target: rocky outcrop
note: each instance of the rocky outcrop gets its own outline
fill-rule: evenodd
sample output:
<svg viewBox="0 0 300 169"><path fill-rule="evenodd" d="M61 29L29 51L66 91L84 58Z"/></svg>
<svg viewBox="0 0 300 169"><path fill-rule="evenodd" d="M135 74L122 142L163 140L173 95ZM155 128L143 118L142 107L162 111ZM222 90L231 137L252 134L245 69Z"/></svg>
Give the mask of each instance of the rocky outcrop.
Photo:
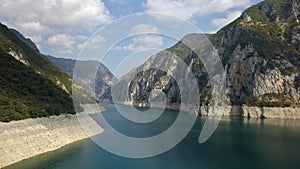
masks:
<svg viewBox="0 0 300 169"><path fill-rule="evenodd" d="M30 66L29 62L23 58L22 54L20 54L12 50L7 53L17 60L25 65Z"/></svg>
<svg viewBox="0 0 300 169"><path fill-rule="evenodd" d="M300 108L294 107L284 107L286 108L280 107L253 107L244 105L242 106L228 106L220 107L221 111L220 117L221 116L238 116L246 118L252 118L265 119L263 118L272 119L300 119ZM203 116L208 116L211 112L212 114L211 106L201 106L200 111L200 115Z"/></svg>
<svg viewBox="0 0 300 169"><path fill-rule="evenodd" d="M242 108L243 112L243 116L249 118L260 118L279 119L300 119L300 108L294 108L290 107L286 108L276 107L262 107L264 108L253 107L243 106Z"/></svg>
<svg viewBox="0 0 300 169"><path fill-rule="evenodd" d="M254 96L260 96L268 94L284 94L290 97L290 98L299 99L300 97L300 91L296 89L294 83L296 75L295 74L289 75L282 75L280 71L277 69L272 69L274 70L269 70L264 74L260 74L256 75L255 80L255 86L253 92Z"/></svg>

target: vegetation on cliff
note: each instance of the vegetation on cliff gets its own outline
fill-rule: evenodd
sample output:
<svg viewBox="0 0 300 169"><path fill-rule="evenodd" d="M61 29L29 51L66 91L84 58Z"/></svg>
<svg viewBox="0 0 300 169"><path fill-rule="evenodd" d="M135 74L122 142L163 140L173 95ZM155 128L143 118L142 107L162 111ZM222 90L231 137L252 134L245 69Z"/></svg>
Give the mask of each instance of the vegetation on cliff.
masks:
<svg viewBox="0 0 300 169"><path fill-rule="evenodd" d="M31 45L28 42L23 36L9 29L4 25L0 24L0 121L6 121L17 120L32 117L38 117L56 115L63 113L75 113L71 96L70 96L72 84L71 78L54 65L44 57Z"/></svg>
<svg viewBox="0 0 300 169"><path fill-rule="evenodd" d="M267 0L249 8L237 19L216 33L208 36L219 55L226 72L227 90L227 96L226 103L233 105L241 105L245 104L250 106L269 107L292 107L299 106L300 102L299 76L300 72L300 0ZM157 61L161 61L164 53L170 52L180 57L186 64L190 66L198 81L201 99L201 105L209 106L211 97L211 93L210 82L203 64L197 60L197 55L182 42L186 41L195 42L192 34L183 38L183 40L167 50L158 54ZM155 84L165 75L156 71L143 70L145 71L138 74L130 84L129 94L130 98L126 98L126 102L140 103L148 100L151 90L158 87L151 84ZM170 78L170 80L159 87L167 96L168 101L179 102L180 91L176 90L176 83ZM148 65L152 62L148 60L144 65ZM173 97L178 98L174 101ZM134 74L134 71L128 74Z"/></svg>

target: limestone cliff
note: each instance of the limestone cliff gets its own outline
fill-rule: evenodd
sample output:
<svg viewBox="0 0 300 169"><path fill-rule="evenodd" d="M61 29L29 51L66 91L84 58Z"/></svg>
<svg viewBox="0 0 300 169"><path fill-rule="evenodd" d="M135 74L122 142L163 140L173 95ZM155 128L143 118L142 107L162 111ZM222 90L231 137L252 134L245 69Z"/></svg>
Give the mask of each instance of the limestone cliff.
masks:
<svg viewBox="0 0 300 169"><path fill-rule="evenodd" d="M242 106L265 107L298 107L300 103L300 28L299 20L300 0L267 0L246 10L239 18L216 33L212 35L207 35L211 41L219 55L226 73L226 97L225 101L230 108L224 114L233 115L245 115ZM195 33L183 38L181 42L170 48L161 52L154 56L142 66L134 70L125 77L115 86L119 86L120 91L128 86L129 91L124 91L123 97L115 100L129 104L135 104L141 106L149 106L149 101L153 96L153 91L165 93L167 103L172 104L181 102L180 98L181 93L176 82L172 77L172 71L177 69L175 64L169 64L175 60L168 60L168 55L177 55L190 67L196 77L200 92L201 104L200 114L206 115L211 103L211 82L201 60L199 60L195 51L187 46L184 42L200 43L194 40ZM171 72L166 72L159 70L149 69L153 63L157 64L174 65L169 68ZM257 117L263 116L261 112Z"/></svg>

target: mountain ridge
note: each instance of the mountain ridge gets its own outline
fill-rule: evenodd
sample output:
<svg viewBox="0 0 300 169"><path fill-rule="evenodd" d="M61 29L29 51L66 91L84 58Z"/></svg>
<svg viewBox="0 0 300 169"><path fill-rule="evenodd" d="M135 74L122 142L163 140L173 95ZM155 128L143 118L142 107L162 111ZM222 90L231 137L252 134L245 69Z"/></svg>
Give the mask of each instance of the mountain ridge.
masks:
<svg viewBox="0 0 300 169"><path fill-rule="evenodd" d="M116 79L107 67L101 63L97 61L89 60L77 60L73 59L57 58L52 56L46 55L45 57L49 59L52 63L58 67L63 71L73 77L74 69L76 64L78 65L77 66L89 68L90 67L97 67L96 73L95 84L95 93L97 98L101 98L101 97L105 92L109 88L110 88L112 81L113 78ZM94 72L92 71L87 74L86 75L81 77L77 76L77 82L83 85L84 86L93 86L90 84L94 83L90 80L94 78L86 78L86 76L89 77L93 76ZM89 91L94 91L93 89L89 89Z"/></svg>
<svg viewBox="0 0 300 169"><path fill-rule="evenodd" d="M56 115L64 113L75 113L73 103L71 96L72 85L72 81L70 77L55 66L47 59L43 57L31 40L27 39L20 33L15 30L11 30L7 26L0 24L0 73L1 82L0 85L0 121L5 121L18 120L26 118L43 117L45 116Z"/></svg>
<svg viewBox="0 0 300 169"><path fill-rule="evenodd" d="M267 0L249 8L237 19L216 33L208 36L218 53L222 62L227 75L226 82L226 104L233 106L277 107L298 107L300 104L300 91L299 87L300 71L300 26L299 22L300 0ZM129 72L129 76L136 74L134 79L124 84L130 86L129 91L128 98L120 98L119 102L143 106L149 106L149 98L152 90L157 89L166 94L168 103L180 103L180 92L177 88L172 78L161 72L153 70L142 70L139 72ZM201 100L201 107L200 114L205 115L211 106L211 85L202 62L197 59L194 52L181 42L187 40L189 36L186 36L183 40L165 51L170 52L182 59L192 70L198 80ZM149 60L140 67L145 67L154 63ZM157 63L163 59L163 55L157 54ZM239 109L239 115L243 115L243 111ZM190 35L192 41L194 36ZM263 116L261 113L258 117Z"/></svg>

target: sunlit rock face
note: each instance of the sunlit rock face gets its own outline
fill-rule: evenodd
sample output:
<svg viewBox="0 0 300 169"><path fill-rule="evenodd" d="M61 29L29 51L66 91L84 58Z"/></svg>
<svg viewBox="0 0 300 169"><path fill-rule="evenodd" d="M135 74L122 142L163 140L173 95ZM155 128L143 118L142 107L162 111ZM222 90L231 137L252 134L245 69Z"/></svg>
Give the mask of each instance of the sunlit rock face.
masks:
<svg viewBox="0 0 300 169"><path fill-rule="evenodd" d="M226 96L223 101L229 106L225 108L224 115L243 115L245 110L240 106L267 107L295 107L299 106L300 100L299 76L300 72L300 55L299 51L300 41L299 6L300 2L295 0L271 1L267 0L246 10L239 18L219 31L215 34L206 36L211 40L222 61L226 76ZM124 93L126 97L116 99L120 102L142 106L148 106L152 90L163 92L166 96L167 103L181 103L180 97L181 92L177 86L175 81L172 77L172 71L178 69L174 60L168 60L168 55L176 55L186 63L197 79L201 104L200 113L204 115L208 114L211 104L211 81L214 77L209 78L201 60L197 55L182 42L201 43L194 40L195 34L190 34L183 38L178 44L155 55L143 65L129 73L126 78L130 79L124 85L130 89ZM148 66L154 63L158 65L171 65L168 72L163 72L159 70L147 70ZM262 113L255 109L257 118L264 115ZM264 116L272 117L269 114Z"/></svg>

